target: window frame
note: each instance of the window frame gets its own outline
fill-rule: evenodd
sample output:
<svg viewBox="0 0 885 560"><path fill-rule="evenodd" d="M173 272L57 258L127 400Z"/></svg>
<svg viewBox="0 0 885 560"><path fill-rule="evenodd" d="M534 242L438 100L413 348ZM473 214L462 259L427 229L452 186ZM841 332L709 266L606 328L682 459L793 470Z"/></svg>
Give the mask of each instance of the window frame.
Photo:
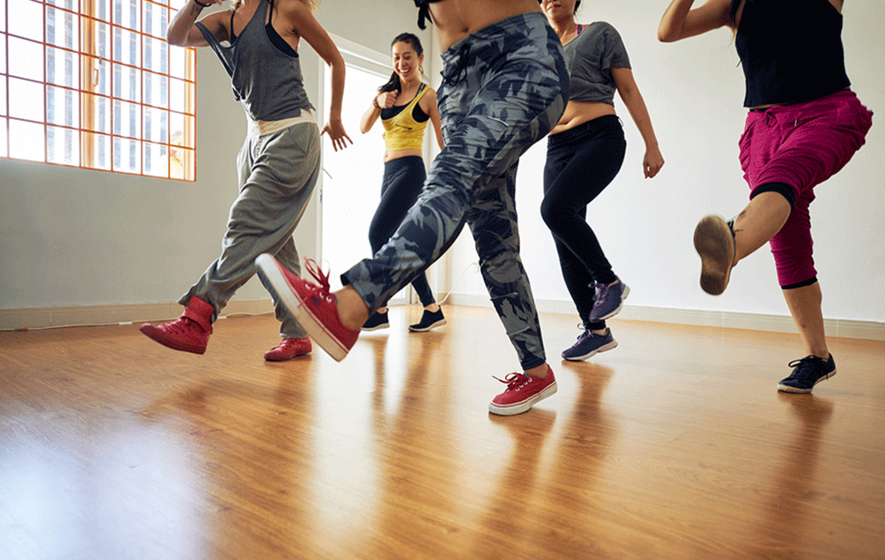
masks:
<svg viewBox="0 0 885 560"><path fill-rule="evenodd" d="M171 47L165 41L165 32L178 7L182 7L187 0L2 0L0 19L0 149L0 158L190 182L196 181L196 49ZM16 70L11 47L41 53L42 69ZM34 117L41 113L36 103L24 110L18 89L33 93L42 90L42 119ZM21 24L23 14L35 15L37 4L42 15L42 24ZM28 136L34 149L14 147L18 139ZM42 153L38 147L38 127L42 127ZM30 128L30 136L17 131Z"/></svg>

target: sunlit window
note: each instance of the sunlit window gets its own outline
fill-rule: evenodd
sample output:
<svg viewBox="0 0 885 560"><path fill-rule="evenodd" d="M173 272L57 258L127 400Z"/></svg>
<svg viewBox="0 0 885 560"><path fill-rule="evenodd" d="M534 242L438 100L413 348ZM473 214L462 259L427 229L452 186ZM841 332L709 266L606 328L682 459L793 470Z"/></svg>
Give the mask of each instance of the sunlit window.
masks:
<svg viewBox="0 0 885 560"><path fill-rule="evenodd" d="M183 180L195 180L195 50L169 47L164 38L171 13L186 0L0 0L0 157Z"/></svg>

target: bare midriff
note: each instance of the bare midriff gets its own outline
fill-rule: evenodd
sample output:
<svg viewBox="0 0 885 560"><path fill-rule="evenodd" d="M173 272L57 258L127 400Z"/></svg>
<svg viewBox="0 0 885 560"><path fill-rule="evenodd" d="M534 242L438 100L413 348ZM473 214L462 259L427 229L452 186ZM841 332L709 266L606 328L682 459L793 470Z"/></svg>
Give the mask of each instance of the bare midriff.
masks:
<svg viewBox="0 0 885 560"><path fill-rule="evenodd" d="M440 50L444 51L465 37L504 19L529 12L542 12L537 0L442 0L430 4L430 11L435 29Z"/></svg>
<svg viewBox="0 0 885 560"><path fill-rule="evenodd" d="M384 162L386 162L400 158L414 156L423 157L422 150L418 149L407 149L405 150L389 150L385 151L384 158Z"/></svg>
<svg viewBox="0 0 885 560"><path fill-rule="evenodd" d="M554 135L576 127L580 125L606 115L616 115L614 106L607 103L599 102L580 102L570 101L567 105L565 112L557 125L551 130L550 135Z"/></svg>

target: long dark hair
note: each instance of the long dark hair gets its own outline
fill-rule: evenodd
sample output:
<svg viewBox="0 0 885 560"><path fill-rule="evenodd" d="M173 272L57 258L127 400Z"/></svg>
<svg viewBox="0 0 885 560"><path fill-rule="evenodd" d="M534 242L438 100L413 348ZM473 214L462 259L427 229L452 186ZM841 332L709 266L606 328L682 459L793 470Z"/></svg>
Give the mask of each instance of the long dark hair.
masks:
<svg viewBox="0 0 885 560"><path fill-rule="evenodd" d="M391 43L391 47L399 42L403 42L409 44L414 50L419 57L423 54L423 48L419 38L414 34L406 32L407 33L402 33L395 37ZM401 91L401 85L399 76L395 70L394 70L389 80L385 84L378 88L378 91L382 93L394 91Z"/></svg>
<svg viewBox="0 0 885 560"><path fill-rule="evenodd" d="M731 0L731 3L729 13L732 24L736 24L736 19L737 13L741 3L741 0Z"/></svg>

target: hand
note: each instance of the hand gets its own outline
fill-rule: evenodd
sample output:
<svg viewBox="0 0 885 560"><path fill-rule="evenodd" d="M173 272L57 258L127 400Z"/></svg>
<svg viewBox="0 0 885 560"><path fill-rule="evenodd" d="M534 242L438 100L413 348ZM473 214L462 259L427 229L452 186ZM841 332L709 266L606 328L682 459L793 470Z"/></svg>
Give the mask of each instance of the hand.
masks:
<svg viewBox="0 0 885 560"><path fill-rule="evenodd" d="M376 101L378 105L381 109L390 108L394 106L399 93L398 89L393 91L380 94L376 97Z"/></svg>
<svg viewBox="0 0 885 560"><path fill-rule="evenodd" d="M333 148L336 152L347 147L347 140L351 144L353 143L344 129L343 124L339 117L334 119L330 119L322 129L321 135L329 133L328 135L333 144Z"/></svg>
<svg viewBox="0 0 885 560"><path fill-rule="evenodd" d="M646 150L643 160L643 170L645 178L652 178L656 176L665 163L660 151L656 145Z"/></svg>

